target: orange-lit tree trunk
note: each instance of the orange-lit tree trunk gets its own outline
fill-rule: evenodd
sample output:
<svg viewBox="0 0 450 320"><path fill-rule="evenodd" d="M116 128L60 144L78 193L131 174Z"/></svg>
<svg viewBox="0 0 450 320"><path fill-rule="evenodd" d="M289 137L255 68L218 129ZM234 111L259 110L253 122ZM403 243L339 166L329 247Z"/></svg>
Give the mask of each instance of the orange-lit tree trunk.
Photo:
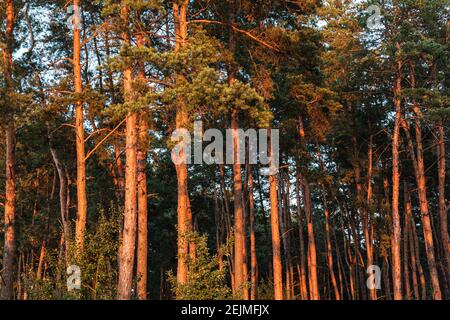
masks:
<svg viewBox="0 0 450 320"><path fill-rule="evenodd" d="M137 275L138 279L137 288L137 294L139 299L143 300L147 300L147 276L148 272L147 268L148 246L148 214L147 191L147 176L146 172L147 168L147 153L149 141L148 136L148 123L147 114L144 110L140 115L139 123L137 156L138 166L137 184L138 192L138 224ZM145 72L143 62L139 66L139 72L138 76L140 81L144 83L146 82ZM137 47L143 47L143 34L137 34Z"/></svg>
<svg viewBox="0 0 450 320"><path fill-rule="evenodd" d="M444 262L447 273L448 280L450 285L450 244L448 232L448 213L450 206L446 204L445 193L446 169L446 158L445 137L444 126L442 122L438 126L439 141L438 142L438 181L439 203L440 229L442 245L444 253L445 261Z"/></svg>
<svg viewBox="0 0 450 320"><path fill-rule="evenodd" d="M133 112L128 112L126 119L126 149L125 154L126 158L125 177L125 193L124 216L124 223L122 235L122 241L120 246L119 261L118 299L123 300L129 300L131 297L131 292L133 276L133 270L135 254L136 230L136 215L137 203L136 199L137 185L137 115ZM133 70L131 66L127 66L123 72L124 94L125 103L133 101ZM127 26L130 13L130 9L125 0L121 5L121 19ZM130 37L127 30L122 33L123 46L130 46Z"/></svg>
<svg viewBox="0 0 450 320"><path fill-rule="evenodd" d="M299 176L301 184L302 190L304 207L306 219L307 226L308 240L308 262L310 297L311 300L320 300L320 296L318 283L317 266L317 257L315 241L314 230L312 218L312 209L311 196L309 184L308 179L299 170ZM299 135L304 149L306 150L306 145L305 134L303 120L300 116L298 124Z"/></svg>
<svg viewBox="0 0 450 320"><path fill-rule="evenodd" d="M244 222L244 214L242 190L242 184L241 165L239 157L241 151L240 147L238 130L239 126L238 121L238 111L234 106L231 112L231 125L233 152L233 180L234 202L234 280L235 294L237 298L244 298L244 287L245 283L244 274L244 247L245 243ZM234 65L230 65L228 72L228 82L230 86L233 85L236 80L236 68ZM229 49L233 54L236 50L236 39L234 31L230 26ZM229 6L228 11L230 24L233 24L235 19L235 12L234 1L228 1Z"/></svg>
<svg viewBox="0 0 450 320"><path fill-rule="evenodd" d="M247 202L244 195L248 194L248 164L245 165L246 174L244 179L243 188L242 198L243 212L243 234L242 238L243 246L243 281L244 279L243 296L244 300L250 300L250 288L248 285L249 275L248 262L247 235L248 215L249 215L248 211Z"/></svg>
<svg viewBox="0 0 450 320"><path fill-rule="evenodd" d="M410 193L409 188L407 183L405 181L404 188L405 216L405 234L407 231L408 235L407 241L408 243L408 250L410 254L411 276L413 287L414 298L417 300L420 299L418 282L417 273L417 268L413 236L412 232L412 228L416 228L413 225L412 211L412 207L410 197Z"/></svg>
<svg viewBox="0 0 450 320"><path fill-rule="evenodd" d="M279 216L278 200L277 189L277 178L276 174L269 176L270 186L270 196L271 218L272 243L273 259L273 267L274 289L274 296L275 300L283 300L283 285L282 272L281 249L280 235Z"/></svg>
<svg viewBox="0 0 450 320"><path fill-rule="evenodd" d="M46 252L46 242L45 239L42 243L39 258L38 267L36 273L36 278L37 280L41 280L43 276L42 272L45 258Z"/></svg>
<svg viewBox="0 0 450 320"><path fill-rule="evenodd" d="M405 292L405 297L407 300L411 299L411 295L412 293L410 284L410 280L409 267L410 266L409 259L410 259L409 252L410 225L411 219L411 214L412 210L410 206L410 202L407 201L408 193L407 187L407 183L405 181L404 186L404 205L405 215L403 233L403 269Z"/></svg>
<svg viewBox="0 0 450 320"><path fill-rule="evenodd" d="M300 187L299 174L296 177L296 189L297 211L297 219L299 234L300 267L299 272L300 291L302 300L308 300L307 274L306 273L306 262L303 231L302 218L300 203L301 203L300 194Z"/></svg>
<svg viewBox="0 0 450 320"><path fill-rule="evenodd" d="M178 251L177 274L177 280L178 284L186 284L188 280L188 266L187 262L189 251L189 243L187 238L191 225L189 210L188 180L187 165L185 160L181 163L176 165L178 194L178 204L177 208L178 220ZM175 31L175 52L182 50L187 46L188 35L187 22L187 12L189 1L184 0L179 3L174 3L173 8ZM187 113L186 106L180 97L176 114L176 128L179 129L187 128L189 118ZM186 150L181 148L179 155L183 160L186 156ZM177 80L181 82L186 80L180 75Z"/></svg>
<svg viewBox="0 0 450 320"><path fill-rule="evenodd" d="M16 138L14 121L12 115L13 109L7 113L6 119L7 119L5 134L6 140L6 185L5 189L4 234L3 266L3 271L1 274L2 282L0 285L0 299L5 300L9 300L13 299L13 283L15 256L15 232L14 228L15 218L15 150ZM6 46L3 50L5 91L7 99L5 100L10 104L7 108L13 108L12 93L13 88L12 71L13 67L12 56L14 37L13 33L14 27L14 5L12 0L6 0Z"/></svg>
<svg viewBox="0 0 450 320"><path fill-rule="evenodd" d="M81 252L84 247L84 241L86 226L87 203L86 192L85 150L83 104L79 97L77 98L75 109L75 125L76 143L77 165L77 208L76 231L76 245L77 251ZM81 36L81 27L80 16L81 18L80 0L74 0L73 5L75 13L73 27L73 57L74 79L74 90L76 95L81 95L82 91L81 62L80 64Z"/></svg>
<svg viewBox="0 0 450 320"><path fill-rule="evenodd" d="M244 278L244 217L242 195L242 187L241 166L239 162L239 146L238 123L237 110L233 110L231 117L231 125L234 157L233 170L234 207L234 216L235 220L234 227L234 274L235 288L237 296L241 298L244 289L243 287L245 279Z"/></svg>
<svg viewBox="0 0 450 320"><path fill-rule="evenodd" d="M416 145L417 146L416 153L417 166L416 177L418 187L418 191L422 221L426 254L432 284L433 298L436 300L441 300L442 296L439 283L439 278L436 265L435 252L429 207L427 196L424 159L423 154L423 149L421 125L420 121L421 115L420 109L417 103L413 100L413 109L415 116L415 123ZM411 86L414 90L416 86L414 66L411 62L410 67L410 76Z"/></svg>
<svg viewBox="0 0 450 320"><path fill-rule="evenodd" d="M400 129L401 117L401 66L399 62L397 72L398 72L395 84L394 91L395 122L392 145L392 223L393 226L391 243L392 253L392 269L394 288L394 300L402 300L401 275L401 258L400 253L401 231L399 211L399 191L400 187L399 156Z"/></svg>

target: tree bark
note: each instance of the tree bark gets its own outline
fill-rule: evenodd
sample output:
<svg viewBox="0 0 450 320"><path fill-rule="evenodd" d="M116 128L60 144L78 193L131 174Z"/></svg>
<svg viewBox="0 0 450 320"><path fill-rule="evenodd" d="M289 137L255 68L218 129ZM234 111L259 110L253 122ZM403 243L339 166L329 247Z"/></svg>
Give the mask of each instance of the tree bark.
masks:
<svg viewBox="0 0 450 320"><path fill-rule="evenodd" d="M444 256L445 260L444 263L447 275L447 280L450 285L450 244L448 230L448 213L450 206L446 204L445 193L446 171L446 156L445 139L445 135L444 126L442 122L438 126L439 141L438 142L438 182L439 204L440 230L442 246L444 252Z"/></svg>
<svg viewBox="0 0 450 320"><path fill-rule="evenodd" d="M314 228L312 218L312 210L311 195L310 190L309 183L306 176L299 171L298 172L302 188L303 201L306 219L307 226L308 240L308 261L310 292L310 300L320 300L320 296L318 284L317 265L317 257L315 241ZM304 149L306 150L306 144L304 126L302 117L299 117L298 126L299 135Z"/></svg>
<svg viewBox="0 0 450 320"><path fill-rule="evenodd" d="M239 144L238 125L237 110L233 110L232 113L231 126L233 142L234 163L233 164L233 178L235 222L234 227L235 238L234 253L234 271L235 287L237 296L241 297L241 290L243 294L244 276L244 222L242 196L242 188L241 165L239 162Z"/></svg>
<svg viewBox="0 0 450 320"><path fill-rule="evenodd" d="M122 235L122 241L120 246L119 265L118 299L121 300L130 300L131 294L135 253L136 231L136 218L137 201L136 197L137 187L137 115L133 112L128 112L126 119L126 143L125 192L124 217L124 223ZM130 102L134 100L133 87L133 68L128 65L123 72L124 92L125 102ZM124 0L121 5L121 18L124 23L128 24L130 9ZM130 45L130 38L128 31L124 31L122 37L124 46Z"/></svg>
<svg viewBox="0 0 450 320"><path fill-rule="evenodd" d="M397 71L398 73L395 84L394 91L395 121L392 145L392 193L392 223L393 227L391 243L392 253L392 269L394 288L394 300L402 300L401 273L401 258L400 254L401 232L399 209L399 185L400 181L399 160L399 146L400 134L401 112L401 65L399 62Z"/></svg>
<svg viewBox="0 0 450 320"><path fill-rule="evenodd" d="M300 286L300 291L302 300L308 300L307 274L306 273L306 259L304 242L302 218L301 209L300 202L301 204L300 191L300 185L299 176L297 173L296 180L296 186L297 208L297 219L299 234L299 240L300 262L299 278Z"/></svg>
<svg viewBox="0 0 450 320"><path fill-rule="evenodd" d="M178 205L177 209L178 219L178 251L177 274L177 280L178 284L186 284L188 280L188 263L189 247L188 234L191 229L192 220L190 220L189 207L188 180L187 165L186 161L176 165L178 193ZM189 1L183 0L180 4L174 3L173 8L175 31L175 52L177 53L182 50L187 46L188 35L187 26L187 12ZM176 114L176 129L186 129L188 124L189 119L185 104L180 97ZM183 146L180 151L180 158L185 159L186 155L186 151ZM185 80L181 74L176 81L182 82Z"/></svg>
<svg viewBox="0 0 450 320"><path fill-rule="evenodd" d="M405 208L404 237L404 259L405 287L407 294L407 298L409 298L411 293L409 286L409 268L408 259L410 262L411 267L412 291L414 294L415 299L419 299L419 292L417 278L415 256L412 251L413 249L411 245L412 239L411 228L412 230L412 207L410 199L410 194L409 187L406 181L404 184L404 204Z"/></svg>
<svg viewBox="0 0 450 320"><path fill-rule="evenodd" d="M77 208L76 231L76 250L78 254L84 250L84 241L86 226L87 207L86 186L85 150L83 103L80 97L77 97L75 108L75 123L77 166ZM74 79L74 91L76 95L81 95L83 89L82 87L81 64L80 62L81 38L80 14L81 16L80 0L74 0L73 5L75 12L73 30L73 57Z"/></svg>
<svg viewBox="0 0 450 320"><path fill-rule="evenodd" d="M14 296L13 290L15 254L15 203L15 147L16 141L15 126L12 114L13 110L12 100L13 82L12 76L13 62L12 57L14 37L13 33L15 20L14 15L14 5L12 0L6 0L6 46L3 50L4 64L4 73L6 100L10 105L7 107L12 109L6 116L7 123L5 132L6 142L6 179L5 194L4 231L5 235L3 255L3 271L1 275L0 294L0 298L4 300L12 300Z"/></svg>
<svg viewBox="0 0 450 320"><path fill-rule="evenodd" d="M138 169L137 183L138 193L138 238L137 261L137 274L138 278L137 289L137 295L140 300L147 300L147 277L148 271L147 267L148 249L148 214L147 191L147 166L148 146L149 142L148 135L148 121L147 114L144 110L140 115L139 123L137 155ZM145 72L143 62L139 66L139 74L138 74L140 81L145 82L146 80ZM143 38L142 34L138 34L137 39L137 47L143 47Z"/></svg>
<svg viewBox="0 0 450 320"><path fill-rule="evenodd" d="M423 152L422 132L420 122L421 113L418 104L413 100L413 109L415 116L415 123L416 145L417 146L416 153L417 164L416 177L418 187L418 191L423 228L425 246L428 265L431 279L433 294L433 298L436 300L441 300L442 296L439 282L439 278L436 263L432 227L427 196L425 172L425 168ZM414 66L411 62L410 67L410 76L411 86L414 90L416 86Z"/></svg>
<svg viewBox="0 0 450 320"><path fill-rule="evenodd" d="M281 250L279 222L278 202L277 189L277 179L276 175L271 175L269 179L270 181L270 195L271 217L272 242L273 258L273 267L274 289L275 300L283 300L283 284L282 273Z"/></svg>

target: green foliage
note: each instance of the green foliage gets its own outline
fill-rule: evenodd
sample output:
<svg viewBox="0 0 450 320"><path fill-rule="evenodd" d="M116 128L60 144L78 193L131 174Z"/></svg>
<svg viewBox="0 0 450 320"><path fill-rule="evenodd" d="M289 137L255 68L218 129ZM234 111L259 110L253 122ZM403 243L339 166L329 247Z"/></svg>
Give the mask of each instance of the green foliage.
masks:
<svg viewBox="0 0 450 320"><path fill-rule="evenodd" d="M117 264L117 256L119 245L118 240L120 229L120 219L121 215L118 209L112 208L107 215L103 209L98 211L99 217L95 229L88 233L85 240L85 248L81 256L77 259L76 264L80 267L82 274L82 288L81 293L84 298L97 300L112 299L116 298Z"/></svg>
<svg viewBox="0 0 450 320"><path fill-rule="evenodd" d="M111 208L107 215L104 209L99 209L99 218L95 228L88 232L85 241L85 249L82 255L68 262L68 265L75 265L79 267L81 271L81 290L76 290L68 291L67 284L67 279L65 259L61 254L61 248L49 249L45 258L45 263L49 266L43 272L43 277L39 280L33 270L26 270L20 275L23 286L30 299L46 300L48 299L69 300L76 299L99 300L108 300L115 299L116 295L117 277L117 261L119 226L119 222L120 214L117 209ZM72 248L71 256L74 256L74 248Z"/></svg>
<svg viewBox="0 0 450 320"><path fill-rule="evenodd" d="M196 246L196 255L195 259L187 258L188 262L188 279L187 284L183 285L177 283L176 276L171 272L168 273L168 280L172 287L173 293L178 300L219 300L232 299L231 291L227 285L226 277L227 273L227 264L223 265L222 270L219 269L219 261L217 255L211 256L208 248L207 235L201 236L195 233L188 236L189 240ZM223 249L222 254L226 253Z"/></svg>

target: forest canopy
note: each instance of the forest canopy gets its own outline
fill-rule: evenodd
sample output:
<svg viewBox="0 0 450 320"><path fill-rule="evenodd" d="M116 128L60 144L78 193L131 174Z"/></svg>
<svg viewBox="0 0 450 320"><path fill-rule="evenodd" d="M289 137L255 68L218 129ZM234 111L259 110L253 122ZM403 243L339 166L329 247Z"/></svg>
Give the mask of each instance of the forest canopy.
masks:
<svg viewBox="0 0 450 320"><path fill-rule="evenodd" d="M291 0L0 0L0 222L0 300L231 300L450 300L449 176L449 3L444 0Z"/></svg>

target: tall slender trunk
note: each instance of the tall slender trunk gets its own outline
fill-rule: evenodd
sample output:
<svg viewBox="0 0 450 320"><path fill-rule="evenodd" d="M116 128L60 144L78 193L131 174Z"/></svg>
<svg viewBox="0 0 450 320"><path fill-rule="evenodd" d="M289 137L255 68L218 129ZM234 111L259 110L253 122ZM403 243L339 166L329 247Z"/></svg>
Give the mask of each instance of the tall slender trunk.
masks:
<svg viewBox="0 0 450 320"><path fill-rule="evenodd" d="M445 259L444 263L447 275L447 280L450 285L450 244L448 230L448 213L450 206L446 204L445 193L446 171L446 158L445 137L444 126L442 122L438 126L439 141L438 142L438 181L439 203L440 231L442 246L442 250L444 251L444 255L443 255Z"/></svg>
<svg viewBox="0 0 450 320"><path fill-rule="evenodd" d="M178 205L177 209L178 219L178 251L177 274L177 280L178 284L186 284L188 280L188 263L189 247L188 234L191 229L192 220L190 220L189 207L188 180L187 165L185 160L176 165L178 194ZM177 53L182 50L187 46L188 35L187 22L187 12L189 1L184 0L179 4L174 2L173 9L175 32L175 52ZM180 96L176 114L176 129L187 128L189 118L185 104ZM182 146L179 155L182 159L186 159L186 150ZM179 75L177 82L184 82L185 80L183 76Z"/></svg>
<svg viewBox="0 0 450 320"><path fill-rule="evenodd" d="M338 269L338 273L340 289L340 295L342 299L346 299L344 297L344 285L347 289L347 294L349 295L348 287L347 284L347 280L343 265L342 258L339 247L339 243L336 236L335 230L334 228L332 229L333 233L334 241L336 245L336 252Z"/></svg>
<svg viewBox="0 0 450 320"><path fill-rule="evenodd" d="M287 229L285 223L285 212L284 198L283 173L280 171L277 181L278 188L277 189L278 206L279 212L279 219L280 231L284 256L284 259L282 256L282 262L285 261L285 266L284 270L285 274L284 290L283 289L284 298L288 300L290 299L290 285L289 268L287 258L287 246L286 231Z"/></svg>
<svg viewBox="0 0 450 320"><path fill-rule="evenodd" d="M216 187L214 185L213 189L214 211L214 216L216 228L216 246L218 261L218 266L220 271L224 270L223 269L223 260L224 254L222 250L223 248L223 230L224 232L223 223L223 211L219 204Z"/></svg>
<svg viewBox="0 0 450 320"><path fill-rule="evenodd" d="M364 232L366 241L367 261L367 267L373 265L373 259L374 261L373 252L373 240L371 234L369 230L371 227L371 218L372 196L372 186L373 164L373 138L371 134L369 141L368 162L367 187L367 204L366 209L364 213ZM369 290L369 295L371 300L377 300L377 292L375 288Z"/></svg>
<svg viewBox="0 0 450 320"><path fill-rule="evenodd" d="M234 230L235 234L234 257L234 274L236 294L242 296L239 292L243 290L244 280L244 272L243 268L244 262L244 257L243 253L244 249L244 222L242 198L242 189L241 166L239 162L239 144L238 125L237 110L232 110L231 129L232 131L234 160L233 167L233 177L234 199L234 209L235 219Z"/></svg>
<svg viewBox="0 0 450 320"><path fill-rule="evenodd" d="M411 289L409 286L409 272L408 267L410 264L411 268L412 291L415 299L419 299L419 291L417 277L417 269L415 256L414 251L412 229L416 227L411 224L413 223L412 212L412 208L410 196L410 192L409 187L407 181L404 184L404 196L405 216L404 245L405 281L405 290L407 293L407 298L411 298ZM408 265L408 259L411 262Z"/></svg>
<svg viewBox="0 0 450 320"><path fill-rule="evenodd" d="M220 198L223 200L223 205L225 212L226 242L228 243L232 236L231 221L231 215L229 202L228 193L225 183L225 168L223 164L219 165L220 175L220 184L223 197ZM226 257L229 265L229 271L231 282L232 292L235 293L234 269L234 248L230 248L230 254Z"/></svg>
<svg viewBox="0 0 450 320"><path fill-rule="evenodd" d="M341 218L341 231L343 236L344 250L344 255L345 261L349 270L349 283L350 297L352 300L356 300L355 278L354 275L353 260L350 247L350 244L347 238L344 226L343 220Z"/></svg>
<svg viewBox="0 0 450 320"><path fill-rule="evenodd" d="M325 185L321 182L322 192L322 200L324 209L325 223L325 231L327 251L327 261L331 283L333 287L335 298L336 300L340 300L341 298L334 270L333 261L333 257L331 241L330 230L329 211L328 207L327 200ZM320 164L320 168L323 173L324 171L324 167L320 152L318 152L318 157Z"/></svg>
<svg viewBox="0 0 450 320"><path fill-rule="evenodd" d="M423 153L423 148L421 124L420 122L421 114L419 106L414 100L413 102L413 109L415 117L416 150L417 168L416 177L417 181L421 215L422 219L424 238L427 260L432 284L433 298L436 300L441 300L442 296L439 281L438 271L436 266L434 242L427 196L425 172L425 167ZM416 86L414 66L411 62L410 67L410 76L411 86L414 90Z"/></svg>
<svg viewBox="0 0 450 320"><path fill-rule="evenodd" d="M302 300L308 300L307 274L306 273L306 259L304 242L303 229L301 209L300 202L301 202L300 195L300 185L299 176L297 173L296 180L296 188L297 210L297 219L299 234L299 240L300 262L299 278L300 286L300 291Z"/></svg>
<svg viewBox="0 0 450 320"><path fill-rule="evenodd" d="M86 226L87 205L86 188L85 150L83 105L83 101L78 97L75 108L75 125L76 143L77 165L77 208L76 231L76 243L77 253L82 252L84 247L84 241ZM80 0L74 0L73 5L75 12L73 30L73 57L74 79L74 91L76 95L80 95L82 92L82 82L80 56L81 43L81 28L80 19L81 15Z"/></svg>
<svg viewBox="0 0 450 320"><path fill-rule="evenodd" d="M249 186L249 216L250 222L249 220L250 235L251 269L251 281L250 300L256 300L258 293L257 262L256 248L255 225L254 198L253 191L253 175L252 166L250 165L248 166Z"/></svg>
<svg viewBox="0 0 450 320"><path fill-rule="evenodd" d="M401 258L400 253L401 231L399 211L399 191L400 187L399 152L400 129L401 117L401 64L398 62L397 72L397 76L394 88L395 121L392 145L392 205L392 223L393 229L391 242L392 254L392 269L394 288L394 300L402 300L401 273Z"/></svg>
<svg viewBox="0 0 450 320"><path fill-rule="evenodd" d="M138 195L138 234L137 265L137 274L138 278L137 289L137 294L139 299L143 300L147 300L147 276L148 272L147 268L148 248L148 214L147 191L147 153L149 140L148 137L148 121L147 114L144 110L140 115L139 123L137 155L138 169L137 181ZM139 66L139 78L144 84L146 80L145 72L143 62ZM143 34L137 34L137 47L143 47Z"/></svg>
<svg viewBox="0 0 450 320"><path fill-rule="evenodd" d="M124 215L124 223L120 248L119 262L118 300L129 300L131 297L131 292L133 276L133 270L135 254L136 230L136 218L137 201L136 197L137 187L137 115L133 112L128 112L126 119L126 143L125 192ZM123 71L124 93L125 102L130 102L134 100L133 87L133 69L130 65ZM130 13L129 7L124 0L121 5L121 18L128 26L128 21ZM123 45L127 47L130 43L130 37L127 30L122 33Z"/></svg>
<svg viewBox="0 0 450 320"><path fill-rule="evenodd" d="M68 181L65 169L58 156L55 148L53 144L53 138L50 132L47 138L49 138L50 150L52 157L54 163L58 174L59 180L59 189L60 211L61 223L63 227L63 232L65 249L64 253L65 253L66 264L68 264L70 260L71 248L71 229L69 217L68 202Z"/></svg>
<svg viewBox="0 0 450 320"><path fill-rule="evenodd" d="M410 254L411 268L411 276L413 288L414 297L416 300L420 299L419 290L418 280L417 275L417 267L412 229L416 227L413 224L412 212L412 208L409 188L406 182L404 186L405 190L404 198L405 204L405 224L406 228L405 232L408 232L408 249Z"/></svg>
<svg viewBox="0 0 450 320"><path fill-rule="evenodd" d="M307 177L299 171L299 175L301 183L302 188L303 200L305 212L307 226L308 240L308 260L310 291L310 300L320 300L320 296L318 283L317 266L317 257L315 241L314 228L312 218L312 205L310 189L309 183ZM304 149L306 150L305 132L304 129L303 119L300 117L298 122L299 130L299 135Z"/></svg>
<svg viewBox="0 0 450 320"><path fill-rule="evenodd" d="M404 183L404 201L405 215L403 233L403 269L405 294L405 298L410 301L412 292L410 284L409 261L409 239L410 235L409 232L410 228L409 226L410 222L410 218L408 215L408 203L406 200L407 196L406 191L406 183ZM412 208L409 208L410 213Z"/></svg>
<svg viewBox="0 0 450 320"><path fill-rule="evenodd" d="M426 301L427 297L427 287L426 280L424 272L420 258L419 247L419 243L417 234L416 227L414 220L412 220L412 232L414 249L414 253L416 258L417 268L419 274L419 278L421 286L421 299Z"/></svg>
<svg viewBox="0 0 450 320"><path fill-rule="evenodd" d="M286 272L286 298L293 299L294 295L294 284L293 273L294 273L292 257L291 252L291 223L290 200L290 191L289 170L287 170L285 174L280 175L282 183L283 188L281 190L283 197L284 206L283 207L283 224L284 228L283 235L285 250Z"/></svg>
<svg viewBox="0 0 450 320"><path fill-rule="evenodd" d="M323 196L322 194L324 207L325 223L325 230L327 250L327 262L331 280L333 287L335 298L336 300L340 300L341 298L338 287L336 277L334 272L333 261L332 249L330 233L329 213L328 204L327 206L326 192L324 187L322 188Z"/></svg>
<svg viewBox="0 0 450 320"><path fill-rule="evenodd" d="M12 56L14 37L13 33L14 27L14 5L12 0L6 0L6 46L3 50L4 64L4 73L6 100L9 104L8 108L12 108L6 118L7 122L5 133L6 141L6 175L4 225L4 230L5 236L3 256L3 270L1 277L3 282L0 286L0 298L6 300L12 300L14 295L13 290L15 254L15 210L15 147L16 141L15 126L12 114L14 111L12 96L13 85L12 74L13 65Z"/></svg>
<svg viewBox="0 0 450 320"><path fill-rule="evenodd" d="M273 268L274 294L275 300L283 300L283 285L282 272L281 251L280 234L279 217L278 206L277 183L277 179L276 175L272 175L269 177L270 185L270 196L271 218L272 241L273 261Z"/></svg>
<svg viewBox="0 0 450 320"><path fill-rule="evenodd" d="M46 240L43 240L39 257L38 267L36 273L36 278L37 280L41 280L43 276L42 272L45 258L46 252Z"/></svg>
<svg viewBox="0 0 450 320"><path fill-rule="evenodd" d="M220 184L223 195L222 200L223 198L225 213L225 221L227 236L227 241L231 236L231 221L230 202L228 196L228 194L225 183L225 169L223 164L221 164L220 166L219 164L220 176Z"/></svg>
<svg viewBox="0 0 450 320"><path fill-rule="evenodd" d="M240 152L238 128L238 110L234 107L231 113L231 124L233 147L233 179L234 201L234 216L235 220L234 227L234 274L235 288L237 297L245 297L243 296L244 275L244 248L245 244L244 233L244 219L242 189L241 164L239 158ZM235 18L235 4L234 0L230 0L228 9L229 23L233 25ZM228 82L230 86L234 84L236 80L236 68L233 64L229 67L228 74ZM234 31L230 26L229 47L230 52L234 53L236 49L236 39Z"/></svg>

